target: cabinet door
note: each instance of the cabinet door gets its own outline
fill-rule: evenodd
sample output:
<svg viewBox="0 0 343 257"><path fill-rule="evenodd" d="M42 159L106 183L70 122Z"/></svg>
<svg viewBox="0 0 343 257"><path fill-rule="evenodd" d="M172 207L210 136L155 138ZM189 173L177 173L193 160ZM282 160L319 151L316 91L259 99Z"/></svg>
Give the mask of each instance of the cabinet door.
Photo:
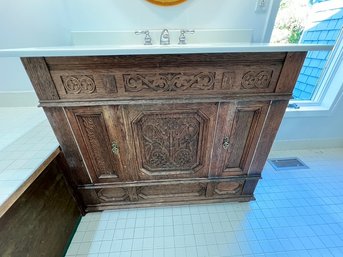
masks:
<svg viewBox="0 0 343 257"><path fill-rule="evenodd" d="M266 101L267 102L249 102L227 103L221 103L219 109L217 126L210 173L211 177L225 176L246 175L248 172L264 123L270 102Z"/></svg>
<svg viewBox="0 0 343 257"><path fill-rule="evenodd" d="M209 168L218 104L214 103L206 104L175 104L137 105L125 107L126 130L130 147L133 157L130 163L135 174L137 180L152 179L167 179L201 177L208 177Z"/></svg>
<svg viewBox="0 0 343 257"><path fill-rule="evenodd" d="M126 150L124 138L124 134L122 124L121 107L115 106L96 106L94 107L84 107L66 108L66 113L74 135L92 183L99 183L121 181L129 179L129 174L123 172L125 165L125 160Z"/></svg>

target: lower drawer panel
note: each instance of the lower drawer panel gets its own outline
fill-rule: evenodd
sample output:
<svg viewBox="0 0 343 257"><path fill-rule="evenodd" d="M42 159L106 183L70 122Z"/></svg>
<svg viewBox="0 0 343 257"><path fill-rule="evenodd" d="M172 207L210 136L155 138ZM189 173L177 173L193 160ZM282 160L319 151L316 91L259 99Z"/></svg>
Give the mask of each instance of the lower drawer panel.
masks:
<svg viewBox="0 0 343 257"><path fill-rule="evenodd" d="M227 181L223 181L185 182L176 182L156 184L140 185L136 186L129 183L122 186L91 187L79 189L81 195L86 206L86 211L91 211L116 208L124 208L138 206L151 206L156 205L182 203L187 204L197 202L239 201L248 201L252 199L253 195L242 195L242 190L244 185L245 179L239 179L241 180Z"/></svg>

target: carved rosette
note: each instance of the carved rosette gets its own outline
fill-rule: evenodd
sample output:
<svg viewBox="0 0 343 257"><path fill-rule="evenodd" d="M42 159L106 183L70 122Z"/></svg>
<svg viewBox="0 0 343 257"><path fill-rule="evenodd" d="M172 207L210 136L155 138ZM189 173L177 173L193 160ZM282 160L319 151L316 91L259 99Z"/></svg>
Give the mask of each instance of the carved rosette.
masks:
<svg viewBox="0 0 343 257"><path fill-rule="evenodd" d="M128 199L129 197L125 188L103 188L101 189L96 191L97 197L103 202L111 202L124 201Z"/></svg>
<svg viewBox="0 0 343 257"><path fill-rule="evenodd" d="M219 183L218 183L215 189L215 192L220 195L232 194L236 194L241 191L242 187L242 183L238 182L221 182Z"/></svg>
<svg viewBox="0 0 343 257"><path fill-rule="evenodd" d="M63 85L67 94L81 94L79 93L86 94L91 94L95 92L96 92L96 85L93 77L91 76L79 75L81 76L74 75L72 76L62 76Z"/></svg>
<svg viewBox="0 0 343 257"><path fill-rule="evenodd" d="M145 115L137 122L139 137L142 162L142 166L145 170L154 172L190 170L199 165L199 155L200 139L204 122L201 117L196 114L188 114L155 114Z"/></svg>
<svg viewBox="0 0 343 257"><path fill-rule="evenodd" d="M123 77L125 89L126 92L138 92L144 90L158 92L174 91L197 90L213 90L215 81L216 72L198 72L196 73L145 73L140 74L136 73L130 74L123 74Z"/></svg>
<svg viewBox="0 0 343 257"><path fill-rule="evenodd" d="M257 88L259 89L268 88L272 77L272 71L249 71L243 75L241 85L243 89L250 89Z"/></svg>

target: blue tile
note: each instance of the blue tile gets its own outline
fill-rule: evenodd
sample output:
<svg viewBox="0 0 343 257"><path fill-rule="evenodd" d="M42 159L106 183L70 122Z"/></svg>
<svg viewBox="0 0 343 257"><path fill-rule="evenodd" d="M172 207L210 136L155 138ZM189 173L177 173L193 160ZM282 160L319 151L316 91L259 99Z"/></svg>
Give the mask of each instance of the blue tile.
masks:
<svg viewBox="0 0 343 257"><path fill-rule="evenodd" d="M319 39L322 40L326 40L328 35L328 32L326 31L321 31L320 36L319 34Z"/></svg>
<svg viewBox="0 0 343 257"><path fill-rule="evenodd" d="M342 18L338 20L335 28L339 30L342 29L343 25L343 19Z"/></svg>
<svg viewBox="0 0 343 257"><path fill-rule="evenodd" d="M328 28L333 29L335 28L337 23L337 19L332 19L330 20L329 21Z"/></svg>

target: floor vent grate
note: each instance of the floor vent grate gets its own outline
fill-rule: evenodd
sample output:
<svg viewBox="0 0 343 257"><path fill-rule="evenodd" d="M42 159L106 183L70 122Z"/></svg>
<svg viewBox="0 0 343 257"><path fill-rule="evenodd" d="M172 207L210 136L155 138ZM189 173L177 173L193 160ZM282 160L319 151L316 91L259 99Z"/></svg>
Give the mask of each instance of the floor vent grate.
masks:
<svg viewBox="0 0 343 257"><path fill-rule="evenodd" d="M294 157L290 158L282 158L268 159L268 161L271 165L276 171L288 170L295 169L308 169L309 167L302 161L298 158Z"/></svg>

